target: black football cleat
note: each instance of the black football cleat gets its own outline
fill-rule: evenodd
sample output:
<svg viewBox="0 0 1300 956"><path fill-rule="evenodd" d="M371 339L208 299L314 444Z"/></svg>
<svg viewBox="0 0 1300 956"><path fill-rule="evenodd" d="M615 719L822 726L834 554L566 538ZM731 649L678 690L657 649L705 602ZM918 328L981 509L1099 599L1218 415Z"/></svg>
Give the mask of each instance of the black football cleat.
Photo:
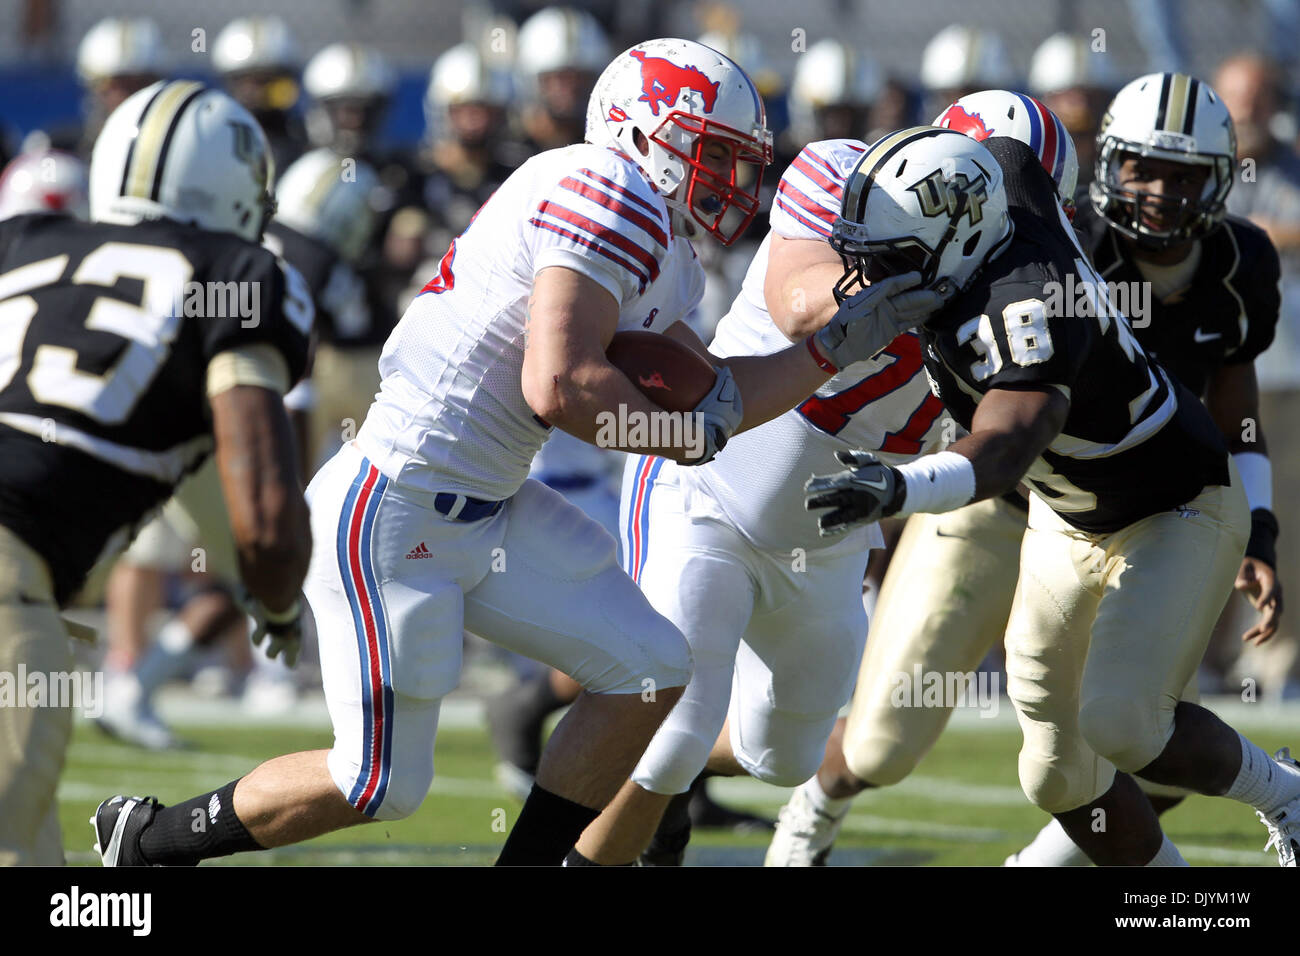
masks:
<svg viewBox="0 0 1300 956"><path fill-rule="evenodd" d="M96 836L95 850L99 853L104 867L150 866L139 849L140 834L152 821L156 812L164 807L153 797L140 798L117 795L101 803L90 821Z"/></svg>

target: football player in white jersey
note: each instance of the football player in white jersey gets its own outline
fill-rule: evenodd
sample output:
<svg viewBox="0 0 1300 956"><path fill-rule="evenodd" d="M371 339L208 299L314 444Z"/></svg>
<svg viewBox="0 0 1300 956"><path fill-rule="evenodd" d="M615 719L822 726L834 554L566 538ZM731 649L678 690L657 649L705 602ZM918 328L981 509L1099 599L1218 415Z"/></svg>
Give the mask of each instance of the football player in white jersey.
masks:
<svg viewBox="0 0 1300 956"><path fill-rule="evenodd" d="M833 543L819 537L803 505L803 483L808 475L860 441L894 464L936 448L942 428L943 405L929 392L917 336L907 331L874 358L845 367L795 408L734 440L716 461L689 470L661 457L633 456L626 465L620 523L625 567L654 607L682 630L695 655L695 673L681 701L663 724L613 806L585 832L569 862L614 865L630 863L656 838L643 863L678 864L689 836L689 820L664 810L705 768L720 775L749 775L778 786L796 786L814 773L839 710L848 700L867 631L861 588L870 550L884 542L874 524ZM859 140L839 139L811 143L800 152L779 181L771 214L771 229L752 261L733 307L721 321L710 349L717 356L777 353L814 331L837 311L834 289L844 265L828 240L840 207L844 178L867 149ZM985 211L993 218L996 199L991 196Z"/></svg>
<svg viewBox="0 0 1300 956"><path fill-rule="evenodd" d="M459 683L463 629L562 670L586 688L551 737L530 794L497 862L504 864L557 864L626 778L691 675L690 649L677 629L655 611L617 563L615 540L557 493L526 478L531 460L553 426L598 444L597 414L663 415L604 354L616 330L666 330L703 352L703 344L679 323L701 297L703 277L688 238L708 235L729 243L753 220L762 167L771 159L770 135L757 91L742 70L709 48L685 40L655 40L632 47L607 67L590 99L586 143L542 153L521 166L485 204L390 336L381 359L382 388L361 430L314 478L308 492L318 542L304 589L316 619L325 691L335 734L333 749L276 757L237 782L231 797L247 833L236 840L174 831L174 849L147 862L184 863L248 848L279 846L373 819L394 820L411 814L426 797L433 774L433 746L441 698ZM840 368L872 355L943 304L938 292L912 289L919 275L876 285L849 299L822 330L775 354L720 360L716 382L689 419L701 440L634 449L697 465L708 461L742 425L752 427L794 406ZM129 849L155 808L146 801L120 829L126 862L146 862Z"/></svg>

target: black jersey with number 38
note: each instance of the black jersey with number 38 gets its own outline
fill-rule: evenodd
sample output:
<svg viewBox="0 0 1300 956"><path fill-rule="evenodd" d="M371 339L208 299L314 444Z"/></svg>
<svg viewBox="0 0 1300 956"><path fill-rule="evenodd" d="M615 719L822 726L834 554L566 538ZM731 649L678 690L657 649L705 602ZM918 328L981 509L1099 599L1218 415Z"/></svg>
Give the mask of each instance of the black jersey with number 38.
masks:
<svg viewBox="0 0 1300 956"><path fill-rule="evenodd" d="M1152 514L1188 503L1208 484L1229 484L1226 448L1201 402L1145 354L1124 317L1108 309L1102 279L1093 271L1058 205L1051 180L1027 146L1005 137L984 141L1003 169L1015 236L1002 253L986 265L972 285L923 326L926 369L936 393L961 425L969 429L977 404L989 389L1057 388L1071 400L1064 428L1026 474L1025 481L1072 525L1090 533L1110 533ZM1084 308L1064 290L1096 289Z"/></svg>
<svg viewBox="0 0 1300 956"><path fill-rule="evenodd" d="M206 369L214 355L264 342L280 351L294 380L303 373L313 312L308 290L298 272L284 268L270 251L238 237L159 220L131 226L81 223L59 216L35 215L0 221L0 522L47 559L60 605L71 598L102 551L124 545L144 517L169 497L179 479L204 461L213 446L206 396Z"/></svg>

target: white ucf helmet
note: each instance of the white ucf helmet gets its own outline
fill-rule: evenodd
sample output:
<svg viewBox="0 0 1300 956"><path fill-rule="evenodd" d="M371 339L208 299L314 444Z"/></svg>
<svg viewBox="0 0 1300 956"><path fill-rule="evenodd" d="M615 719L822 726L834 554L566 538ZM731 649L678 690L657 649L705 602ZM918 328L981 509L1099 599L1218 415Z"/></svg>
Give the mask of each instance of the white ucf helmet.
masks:
<svg viewBox="0 0 1300 956"><path fill-rule="evenodd" d="M84 219L88 210L86 165L72 154L56 150L47 150L40 152L26 152L13 159L0 174L0 220L22 214L38 212L53 212L62 213Z"/></svg>
<svg viewBox="0 0 1300 956"><path fill-rule="evenodd" d="M516 48L519 68L526 78L532 81L542 74L565 69L581 70L594 74L605 68L609 58L609 42L605 31L591 14L585 11L563 7L546 7L527 19L519 29Z"/></svg>
<svg viewBox="0 0 1300 956"><path fill-rule="evenodd" d="M90 211L92 221L132 224L146 219L167 218L211 230L230 232L257 242L275 207L268 186L273 177L273 163L265 134L249 112L224 93L191 81L158 82L130 96L110 115L95 144L90 167Z"/></svg>
<svg viewBox="0 0 1300 956"><path fill-rule="evenodd" d="M822 111L838 108L859 113L857 128L847 131L849 136L861 136L866 127L866 111L879 96L884 86L884 77L878 65L868 54L838 39L827 38L813 44L798 60L789 94L791 120L801 140L820 138L818 116Z"/></svg>
<svg viewBox="0 0 1300 956"><path fill-rule="evenodd" d="M1000 36L995 32L958 25L950 25L939 32L928 43L923 51L920 75L922 87L932 91L945 91L965 88L995 87L1007 85L1013 79L1008 55Z"/></svg>
<svg viewBox="0 0 1300 956"><path fill-rule="evenodd" d="M1103 118L1097 138L1096 176L1090 187L1090 198L1096 211L1121 232L1151 247L1161 247L1205 235L1221 222L1225 214L1225 200L1231 188L1236 149L1235 131L1228 109L1207 83L1182 73L1160 73L1143 76L1124 86L1112 101ZM1201 195L1197 200L1178 199L1125 188L1119 179L1122 163L1128 154L1209 168ZM1168 205L1177 213L1174 227L1158 232L1145 223L1140 208L1145 204Z"/></svg>
<svg viewBox="0 0 1300 956"><path fill-rule="evenodd" d="M846 271L834 291L839 302L866 283L913 271L921 273L923 287L946 291L950 284L964 290L987 260L1011 238L1012 229L1000 165L980 142L959 132L932 127L914 127L889 134L871 145L848 176L843 191L841 212L832 229L831 244L845 260Z"/></svg>
<svg viewBox="0 0 1300 956"><path fill-rule="evenodd" d="M90 85L115 76L156 75L162 70L162 42L158 27L152 20L141 18L134 19L109 17L97 22L84 36L78 48L77 59L77 72L83 84Z"/></svg>
<svg viewBox="0 0 1300 956"><path fill-rule="evenodd" d="M377 174L368 164L340 156L329 148L319 148L303 155L287 168L276 186L277 209L275 219L295 230L328 246L346 260L355 262L365 250L373 227L374 215L368 199L379 182Z"/></svg>
<svg viewBox="0 0 1300 956"><path fill-rule="evenodd" d="M226 25L219 33L214 43L212 58L215 69L223 75L258 70L271 72L294 71L299 61L298 51L288 27L282 19L272 16L239 17Z"/></svg>
<svg viewBox="0 0 1300 956"><path fill-rule="evenodd" d="M979 141L995 136L1015 138L1034 150L1043 167L1056 183L1058 198L1068 217L1073 219L1079 167L1076 149L1072 139L1059 118L1039 101L1024 94L1003 90L988 90L970 94L959 99L940 114L932 125L961 132Z"/></svg>
<svg viewBox="0 0 1300 956"><path fill-rule="evenodd" d="M509 105L513 89L509 72L496 67L475 44L466 42L453 47L438 57L431 70L424 101L425 120L430 141L437 136L450 136L448 110L459 105L478 104L491 107L504 108Z"/></svg>
<svg viewBox="0 0 1300 956"><path fill-rule="evenodd" d="M616 148L639 165L663 197L672 214L674 233L690 237L706 232L727 246L739 238L758 213L762 170L772 161L772 138L761 98L751 79L730 59L699 43L681 39L657 39L638 44L616 57L599 78L589 100L585 135L589 143ZM719 143L730 152L730 173L719 175L700 161L707 148ZM645 137L647 150L644 154L635 141L638 132Z"/></svg>

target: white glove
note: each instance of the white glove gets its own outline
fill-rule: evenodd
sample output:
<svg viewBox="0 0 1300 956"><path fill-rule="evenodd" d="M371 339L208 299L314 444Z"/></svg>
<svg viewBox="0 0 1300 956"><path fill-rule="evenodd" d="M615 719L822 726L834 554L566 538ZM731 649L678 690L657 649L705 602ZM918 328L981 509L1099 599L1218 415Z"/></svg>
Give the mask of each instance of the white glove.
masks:
<svg viewBox="0 0 1300 956"><path fill-rule="evenodd" d="M828 323L815 334L815 343L823 355L840 371L855 362L870 359L899 335L922 323L941 308L953 292L951 283L945 283L943 287L948 294L931 289L915 289L921 279L920 273L913 272L883 279L845 300Z"/></svg>
<svg viewBox="0 0 1300 956"><path fill-rule="evenodd" d="M260 648L263 639L270 638L264 652L268 658L274 660L278 655L289 668L296 666L301 648L302 624L302 606L300 600L295 600L289 609L278 613L269 611L259 600L249 595L244 603L247 611L254 620L254 627L251 637L253 645Z"/></svg>
<svg viewBox="0 0 1300 956"><path fill-rule="evenodd" d="M743 406L741 396L732 372L728 366L719 366L713 388L697 405L692 413L693 420L703 431L705 447L700 457L679 464L693 466L705 464L724 448L728 439L743 420Z"/></svg>

